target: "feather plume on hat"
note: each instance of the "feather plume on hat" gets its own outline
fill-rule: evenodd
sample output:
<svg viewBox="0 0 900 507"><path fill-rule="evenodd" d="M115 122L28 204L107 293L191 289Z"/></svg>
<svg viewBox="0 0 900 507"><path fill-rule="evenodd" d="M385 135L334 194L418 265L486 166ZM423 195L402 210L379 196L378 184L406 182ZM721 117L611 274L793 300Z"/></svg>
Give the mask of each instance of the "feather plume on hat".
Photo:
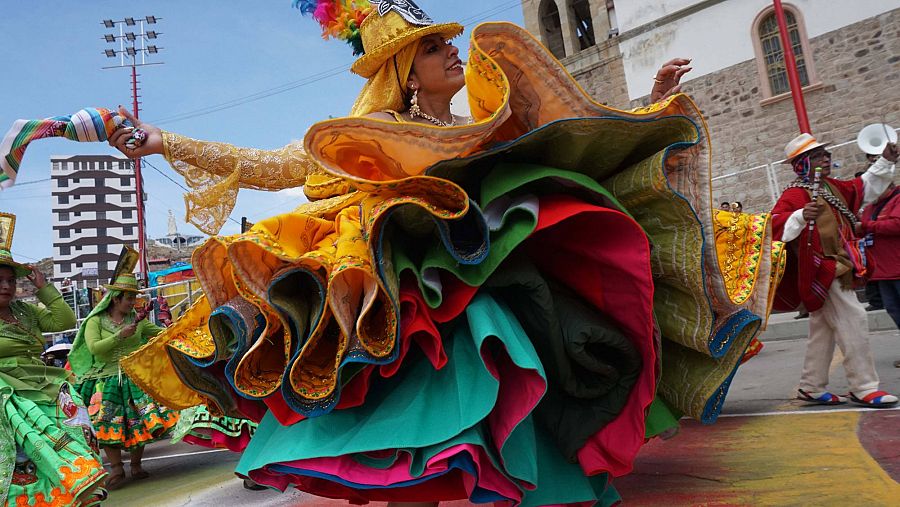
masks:
<svg viewBox="0 0 900 507"><path fill-rule="evenodd" d="M359 28L363 21L373 11L373 4L368 0L293 0L293 7L299 9L303 15L308 15L312 17L321 25L323 38L327 39L332 38L346 41L353 49L354 57L363 54L364 50Z"/></svg>

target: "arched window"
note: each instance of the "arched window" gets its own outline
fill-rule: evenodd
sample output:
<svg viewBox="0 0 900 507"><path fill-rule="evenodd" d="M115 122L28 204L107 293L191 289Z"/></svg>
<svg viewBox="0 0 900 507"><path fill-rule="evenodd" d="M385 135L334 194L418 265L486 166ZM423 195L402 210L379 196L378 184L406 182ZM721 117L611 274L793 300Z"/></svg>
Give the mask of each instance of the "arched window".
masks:
<svg viewBox="0 0 900 507"><path fill-rule="evenodd" d="M540 21L544 43L551 52L556 58L561 59L566 56L559 11L554 0L543 0L539 9Z"/></svg>
<svg viewBox="0 0 900 507"><path fill-rule="evenodd" d="M757 55L757 63L764 96L770 97L790 92L790 88L784 58L784 53L777 20L773 7L769 7L761 12L754 21L753 30L754 47ZM789 35L799 77L802 86L806 87L815 81L815 75L810 55L807 38L801 15L795 7L785 5L784 10Z"/></svg>
<svg viewBox="0 0 900 507"><path fill-rule="evenodd" d="M581 50L594 46L596 42L590 8L589 0L570 0L569 11L570 15Z"/></svg>

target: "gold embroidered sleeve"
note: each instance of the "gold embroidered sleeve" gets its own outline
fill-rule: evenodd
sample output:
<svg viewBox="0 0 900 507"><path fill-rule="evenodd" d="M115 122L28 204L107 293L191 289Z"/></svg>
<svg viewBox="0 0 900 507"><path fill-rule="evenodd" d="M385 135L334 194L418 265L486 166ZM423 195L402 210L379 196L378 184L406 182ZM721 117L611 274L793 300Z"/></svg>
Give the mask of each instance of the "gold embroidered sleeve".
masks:
<svg viewBox="0 0 900 507"><path fill-rule="evenodd" d="M237 147L230 144L198 140L168 132L163 132L165 156L176 171L183 174L187 165L200 170L213 176L226 177L237 171L241 188L250 188L262 190L278 190L301 186L305 183L307 176L313 172L315 165L307 156L301 141L295 141L282 148L274 150L265 150ZM193 176L188 169L188 176Z"/></svg>
<svg viewBox="0 0 900 507"><path fill-rule="evenodd" d="M310 174L322 174L307 156L300 140L276 150L263 150L237 147L224 143L203 141L163 131L164 155L174 170L183 176L191 192L185 195L186 219L208 234L216 234L224 224L233 209L240 188L273 191L302 186Z"/></svg>

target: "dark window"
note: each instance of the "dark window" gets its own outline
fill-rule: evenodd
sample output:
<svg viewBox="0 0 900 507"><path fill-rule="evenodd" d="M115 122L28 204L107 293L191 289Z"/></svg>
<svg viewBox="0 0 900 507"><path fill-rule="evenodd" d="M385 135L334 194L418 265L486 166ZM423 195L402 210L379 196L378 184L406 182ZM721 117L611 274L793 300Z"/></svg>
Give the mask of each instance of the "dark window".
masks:
<svg viewBox="0 0 900 507"><path fill-rule="evenodd" d="M132 195L129 193L125 193L127 194L123 194L122 198L122 202L132 202Z"/></svg>
<svg viewBox="0 0 900 507"><path fill-rule="evenodd" d="M97 194L96 197L96 203L105 203L105 194Z"/></svg>
<svg viewBox="0 0 900 507"><path fill-rule="evenodd" d="M105 237L106 235L106 228L104 227L102 227L97 229L97 237Z"/></svg>
<svg viewBox="0 0 900 507"><path fill-rule="evenodd" d="M101 244L97 246L98 250L98 253L103 254L107 253L108 252L106 244Z"/></svg>
<svg viewBox="0 0 900 507"><path fill-rule="evenodd" d="M595 36L592 21L591 12L588 0L572 0L570 11L574 25L576 34L578 38L580 47L582 50L595 45Z"/></svg>
<svg viewBox="0 0 900 507"><path fill-rule="evenodd" d="M61 263L60 266L60 270L63 272L71 272L72 268L72 267L71 263Z"/></svg>
<svg viewBox="0 0 900 507"><path fill-rule="evenodd" d="M76 184L80 182L80 178L74 178L73 181L73 183L77 183Z"/></svg>
<svg viewBox="0 0 900 507"><path fill-rule="evenodd" d="M132 226L125 226L123 229L124 235L128 236L132 235L134 230Z"/></svg>
<svg viewBox="0 0 900 507"><path fill-rule="evenodd" d="M95 183L95 187L97 188L101 188L105 186L104 179L103 177L98 177L94 179Z"/></svg>
<svg viewBox="0 0 900 507"><path fill-rule="evenodd" d="M60 237L61 238L70 238L70 230L68 229L62 229L59 231Z"/></svg>
<svg viewBox="0 0 900 507"><path fill-rule="evenodd" d="M58 195L58 200L59 204L68 204L69 202L69 196L67 195L60 195L59 197Z"/></svg>
<svg viewBox="0 0 900 507"><path fill-rule="evenodd" d="M106 213L103 211L100 211L96 212L96 219L99 220L105 220L106 218Z"/></svg>
<svg viewBox="0 0 900 507"><path fill-rule="evenodd" d="M123 219L131 219L132 217L132 210L128 209L122 211L122 215Z"/></svg>
<svg viewBox="0 0 900 507"><path fill-rule="evenodd" d="M60 178L58 181L58 185L60 188L64 188L68 187L68 183L69 183L67 178Z"/></svg>
<svg viewBox="0 0 900 507"><path fill-rule="evenodd" d="M120 182L121 186L125 186L125 187L129 186L131 182L131 178L129 177L122 177L121 179L120 177Z"/></svg>
<svg viewBox="0 0 900 507"><path fill-rule="evenodd" d="M74 212L74 216L76 217L80 217L81 216L81 212Z"/></svg>
<svg viewBox="0 0 900 507"><path fill-rule="evenodd" d="M80 234L81 233L81 229L80 228L76 228L75 231L76 234Z"/></svg>
<svg viewBox="0 0 900 507"><path fill-rule="evenodd" d="M556 3L552 0L544 0L539 9L541 24L546 45L551 52L555 57L560 59L566 57L559 13Z"/></svg>
<svg viewBox="0 0 900 507"><path fill-rule="evenodd" d="M70 220L70 216L69 212L60 212L59 215L59 220L62 221L66 221Z"/></svg>
<svg viewBox="0 0 900 507"><path fill-rule="evenodd" d="M82 263L76 263L75 266L77 268L82 268Z"/></svg>
<svg viewBox="0 0 900 507"><path fill-rule="evenodd" d="M60 255L70 255L71 253L71 247L67 245L65 246L60 246Z"/></svg>

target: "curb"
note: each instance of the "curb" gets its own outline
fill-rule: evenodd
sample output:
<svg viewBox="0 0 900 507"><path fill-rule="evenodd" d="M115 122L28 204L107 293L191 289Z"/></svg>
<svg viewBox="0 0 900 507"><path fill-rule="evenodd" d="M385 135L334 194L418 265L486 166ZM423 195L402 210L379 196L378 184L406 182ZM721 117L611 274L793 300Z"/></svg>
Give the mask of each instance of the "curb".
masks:
<svg viewBox="0 0 900 507"><path fill-rule="evenodd" d="M806 338L808 334L809 318L795 319L796 313L787 313L783 314L773 314L770 318L767 328L759 338L763 342L782 341ZM897 327L885 310L867 311L868 327L869 332L875 332L897 330Z"/></svg>

